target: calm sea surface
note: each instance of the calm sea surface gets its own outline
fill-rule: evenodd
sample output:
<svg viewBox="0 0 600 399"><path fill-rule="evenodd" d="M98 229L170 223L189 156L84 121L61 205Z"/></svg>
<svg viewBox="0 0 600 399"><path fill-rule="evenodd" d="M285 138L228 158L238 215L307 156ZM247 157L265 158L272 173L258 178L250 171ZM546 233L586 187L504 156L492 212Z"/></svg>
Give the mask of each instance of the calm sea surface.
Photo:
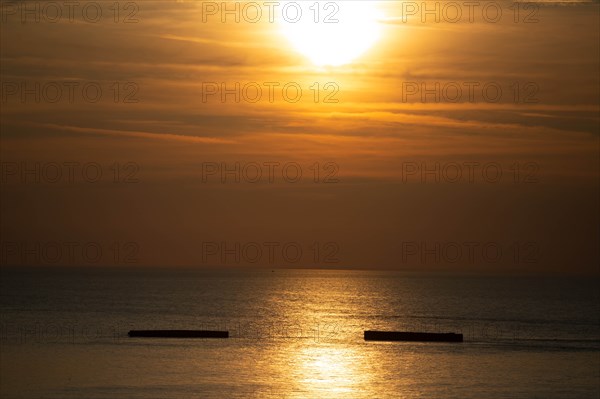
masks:
<svg viewBox="0 0 600 399"><path fill-rule="evenodd" d="M329 398L600 398L600 304L598 279L521 277L503 278L421 276L383 272L292 270L217 271L167 270L1 269L0 398ZM375 343L362 340L365 329L462 332L466 341L461 344L431 343ZM229 329L230 339L171 340L127 338L127 330L150 329Z"/></svg>

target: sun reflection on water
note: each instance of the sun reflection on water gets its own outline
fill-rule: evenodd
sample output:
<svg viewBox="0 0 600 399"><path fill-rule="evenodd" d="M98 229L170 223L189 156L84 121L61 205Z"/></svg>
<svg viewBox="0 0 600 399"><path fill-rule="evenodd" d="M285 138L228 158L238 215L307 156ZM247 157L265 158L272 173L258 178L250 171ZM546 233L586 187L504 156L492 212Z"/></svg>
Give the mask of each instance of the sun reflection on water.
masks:
<svg viewBox="0 0 600 399"><path fill-rule="evenodd" d="M370 385L364 381L369 379L369 375L365 372L364 357L351 347L335 345L327 346L315 345L301 349L298 355L299 379L297 383L302 393L301 397L318 398L360 397L365 393L358 389Z"/></svg>

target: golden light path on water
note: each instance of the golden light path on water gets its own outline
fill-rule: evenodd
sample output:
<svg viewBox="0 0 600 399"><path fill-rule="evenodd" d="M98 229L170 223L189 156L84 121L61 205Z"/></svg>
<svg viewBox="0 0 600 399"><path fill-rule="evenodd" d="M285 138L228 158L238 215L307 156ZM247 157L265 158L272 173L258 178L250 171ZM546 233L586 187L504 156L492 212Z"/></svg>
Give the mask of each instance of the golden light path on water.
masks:
<svg viewBox="0 0 600 399"><path fill-rule="evenodd" d="M302 377L300 382L310 397L317 397L325 391L334 396L343 397L348 397L352 395L357 388L362 385L362 381L365 377L360 371L360 362L361 358L354 349L344 346L324 347L311 347L301 350L298 355L299 359L299 364L302 370Z"/></svg>
<svg viewBox="0 0 600 399"><path fill-rule="evenodd" d="M511 295L489 296L480 281L413 278L395 278L387 274L305 271L248 274L244 276L199 274L196 279L187 274L175 279L169 270L140 283L138 272L127 277L117 273L109 284L115 303L106 304L101 297L75 304L66 293L50 299L57 308L67 308L45 317L46 295L35 304L39 309L3 331L6 345L0 346L1 379L6 397L46 397L103 399L108 397L151 398L349 399L442 397L481 398L497 391L501 397L533 397L542 390L544 397L555 397L550 381L576 382L579 395L573 397L597 397L598 351L560 350L546 344L532 348L530 339L514 342L512 322L488 321L489 310L499 301L505 310L515 303ZM417 330L438 330L432 322L441 323L439 329L456 331L472 322L487 329L472 337L472 329L463 329L468 338L463 344L439 343L367 342L362 339L364 329ZM130 339L125 332L140 325L144 328L222 329L230 331L231 337L225 340ZM74 280L78 285L70 289L94 292L98 284L87 278ZM462 296L469 298L483 297L484 303L456 309L456 299ZM115 306L126 311L114 312L97 321L98 313ZM501 333L490 338L488 326L501 326ZM495 283L512 293L513 281ZM15 328L21 325L41 327L37 332ZM563 327L556 323L544 328L551 332ZM139 283L139 294L133 295L129 287ZM76 323L69 318L73 309L78 309ZM475 315L472 321L464 321L464 313ZM144 314L127 311L140 308L148 309ZM59 284L60 278L52 276L52 287ZM520 346L518 350L506 349L507 344ZM57 327L73 326L61 334ZM35 290L44 293L42 285L36 285ZM525 335L534 334L539 323ZM97 311L90 312L87 306L96 306ZM586 317L594 312L585 307ZM419 315L431 313L424 321ZM573 301L570 306L578 307L580 302ZM568 308L561 314L575 313Z"/></svg>

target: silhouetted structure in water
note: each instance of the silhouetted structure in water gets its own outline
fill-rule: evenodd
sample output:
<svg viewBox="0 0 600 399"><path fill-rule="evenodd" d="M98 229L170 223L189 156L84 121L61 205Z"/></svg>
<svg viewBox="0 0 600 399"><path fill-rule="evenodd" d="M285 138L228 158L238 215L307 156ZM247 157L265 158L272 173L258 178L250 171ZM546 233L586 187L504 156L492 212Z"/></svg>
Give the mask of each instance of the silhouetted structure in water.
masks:
<svg viewBox="0 0 600 399"><path fill-rule="evenodd" d="M131 337L158 338L229 338L229 331L190 330L132 330L127 334Z"/></svg>
<svg viewBox="0 0 600 399"><path fill-rule="evenodd" d="M463 335L454 333L435 333L413 332L376 331L364 331L364 340L371 341L407 341L430 342L463 342Z"/></svg>

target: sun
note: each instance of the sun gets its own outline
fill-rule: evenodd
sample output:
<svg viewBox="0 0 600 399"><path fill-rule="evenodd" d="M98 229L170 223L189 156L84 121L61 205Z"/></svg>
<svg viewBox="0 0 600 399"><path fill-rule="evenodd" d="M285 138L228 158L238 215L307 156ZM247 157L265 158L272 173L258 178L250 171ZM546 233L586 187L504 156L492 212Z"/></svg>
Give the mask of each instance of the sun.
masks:
<svg viewBox="0 0 600 399"><path fill-rule="evenodd" d="M291 43L295 50L307 57L314 64L318 66L339 66L350 63L362 55L368 50L379 40L381 33L381 27L378 21L382 15L374 2L364 1L304 1L298 2L284 2L281 17L278 21L283 34Z"/></svg>

